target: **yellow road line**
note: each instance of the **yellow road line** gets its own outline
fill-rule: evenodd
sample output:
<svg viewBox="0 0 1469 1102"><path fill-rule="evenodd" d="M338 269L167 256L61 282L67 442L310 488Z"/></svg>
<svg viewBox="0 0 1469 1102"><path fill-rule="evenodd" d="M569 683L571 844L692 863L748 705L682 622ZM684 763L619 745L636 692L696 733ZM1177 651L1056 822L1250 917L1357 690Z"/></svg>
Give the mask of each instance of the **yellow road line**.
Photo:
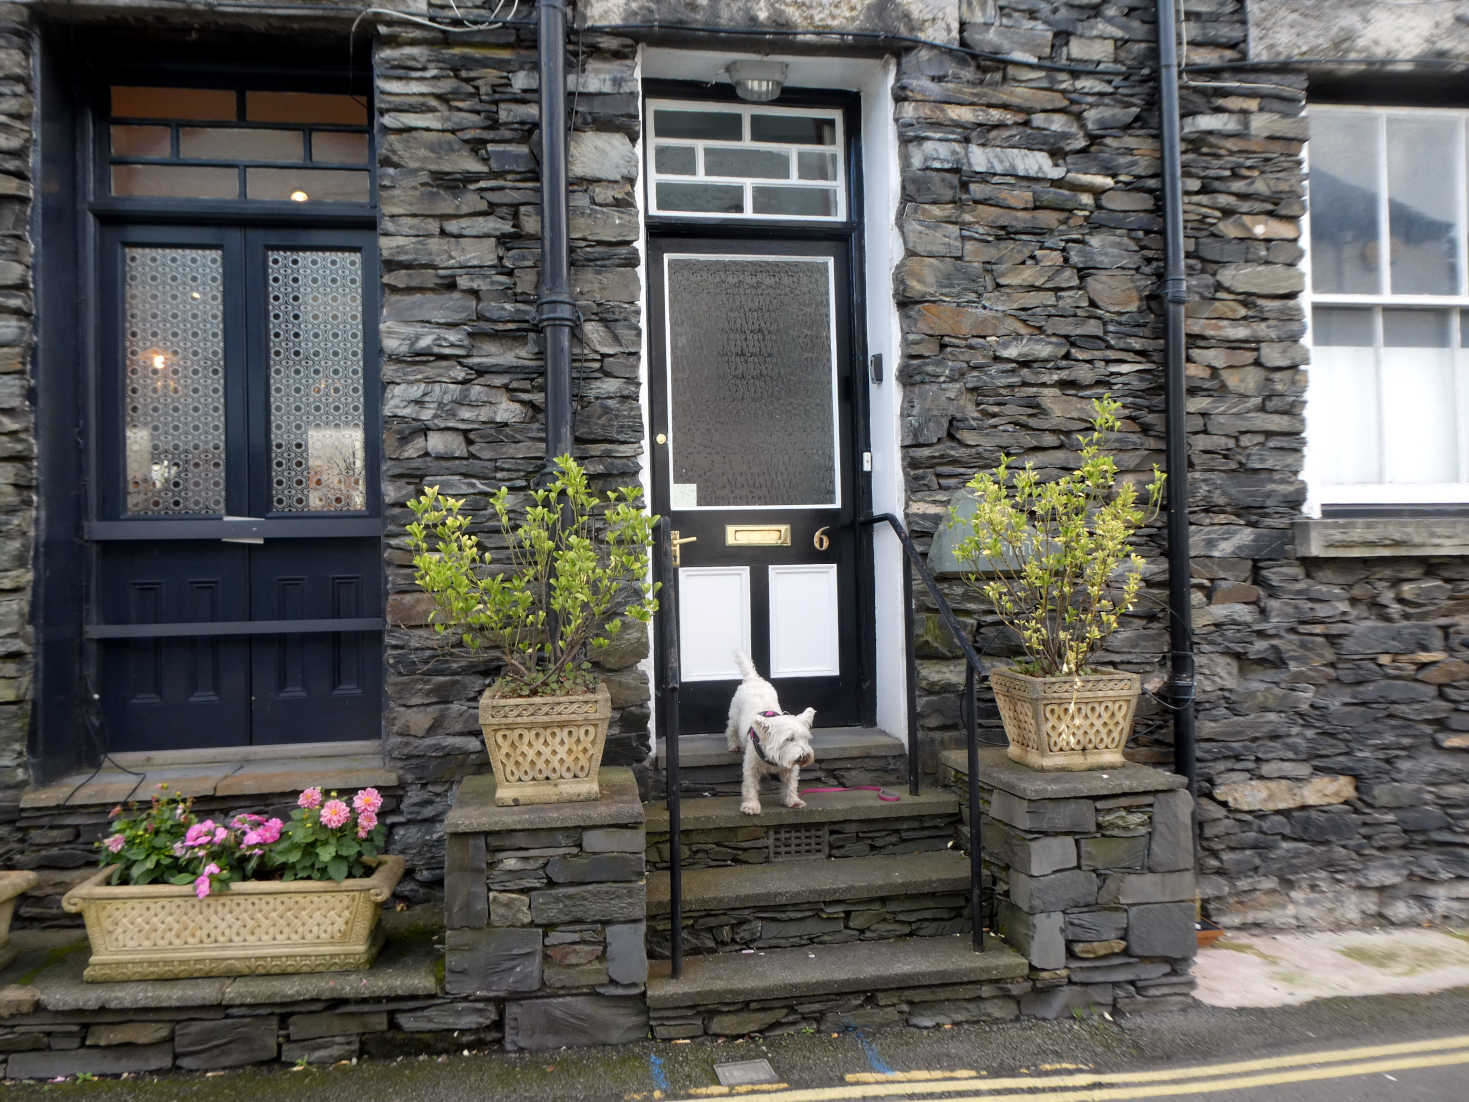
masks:
<svg viewBox="0 0 1469 1102"><path fill-rule="evenodd" d="M1219 1079L1208 1079L1187 1083L1165 1083L1148 1086L1086 1089L1060 1092L1046 1090L1004 1095L985 1094L954 1097L949 1102L1065 1102L1135 1102L1140 1099L1174 1097L1241 1090L1257 1087L1345 1078L1426 1068L1469 1064L1469 1050L1442 1054L1341 1064L1320 1068L1301 1068L1283 1072ZM1032 1086L1044 1086L1044 1080L1037 1080Z"/></svg>
<svg viewBox="0 0 1469 1102"><path fill-rule="evenodd" d="M955 1078L956 1073L932 1072L933 1080L887 1077L875 1082L850 1082L843 1086L798 1089L744 1096L743 1102L836 1102L843 1099L876 1098L917 1094L946 1094L978 1087L986 1092L1011 1089L1030 1090L1096 1086L1115 1083L1164 1083L1288 1068L1469 1048L1469 1034L1453 1037L1324 1051L1190 1067L1114 1073L1087 1073L1047 1076L1011 1077L999 1079ZM991 1095L985 1095L992 1102L1000 1102Z"/></svg>

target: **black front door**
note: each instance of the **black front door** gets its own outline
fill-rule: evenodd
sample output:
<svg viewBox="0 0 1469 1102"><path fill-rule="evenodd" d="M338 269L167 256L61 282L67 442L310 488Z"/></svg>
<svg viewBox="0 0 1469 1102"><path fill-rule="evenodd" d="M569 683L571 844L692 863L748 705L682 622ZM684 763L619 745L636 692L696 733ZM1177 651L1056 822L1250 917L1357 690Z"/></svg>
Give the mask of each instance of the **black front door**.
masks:
<svg viewBox="0 0 1469 1102"><path fill-rule="evenodd" d="M860 723L866 710L860 675L861 640L867 630L863 580L859 575L848 242L752 236L741 238L655 238L650 245L650 317L654 508L677 531L683 731L722 731L737 673L732 652L744 650L775 684L788 711L816 707L819 727Z"/></svg>
<svg viewBox="0 0 1469 1102"><path fill-rule="evenodd" d="M376 255L372 231L223 226L115 225L103 228L98 245L101 301L94 451L97 513L87 532L94 551L86 633L94 641L107 747L116 750L175 749L378 737L380 724L382 602L377 438Z"/></svg>

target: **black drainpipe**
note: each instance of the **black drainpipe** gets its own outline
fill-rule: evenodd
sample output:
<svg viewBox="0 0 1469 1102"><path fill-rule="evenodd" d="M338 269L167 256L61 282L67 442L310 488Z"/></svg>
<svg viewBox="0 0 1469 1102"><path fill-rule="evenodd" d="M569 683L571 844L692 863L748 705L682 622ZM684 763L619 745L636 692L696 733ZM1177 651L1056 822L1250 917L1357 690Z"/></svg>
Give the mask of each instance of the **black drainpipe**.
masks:
<svg viewBox="0 0 1469 1102"><path fill-rule="evenodd" d="M1185 361L1185 307L1187 296L1184 260L1177 42L1176 0L1157 0L1157 30L1159 50L1159 96L1165 238L1165 274L1163 283L1166 329L1165 354L1167 509L1170 604L1170 698L1174 713L1174 770L1188 779L1190 792L1196 789L1196 741L1194 699L1195 688L1191 615Z"/></svg>
<svg viewBox="0 0 1469 1102"><path fill-rule="evenodd" d="M569 270L567 135L565 48L568 27L565 0L538 0L538 70L540 94L541 152L541 276L535 323L541 332L545 358L546 416L546 456L548 461L572 451L571 342L577 315L570 289Z"/></svg>

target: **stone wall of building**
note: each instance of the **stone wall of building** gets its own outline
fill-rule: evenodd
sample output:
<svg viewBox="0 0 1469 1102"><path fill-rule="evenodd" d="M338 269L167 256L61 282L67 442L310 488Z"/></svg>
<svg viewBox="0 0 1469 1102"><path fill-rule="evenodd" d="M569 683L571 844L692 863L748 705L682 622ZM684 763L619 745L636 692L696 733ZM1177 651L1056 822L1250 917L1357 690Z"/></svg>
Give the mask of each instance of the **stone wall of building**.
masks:
<svg viewBox="0 0 1469 1102"><path fill-rule="evenodd" d="M29 9L20 5L0 5L0 823L12 812L28 775L26 756L33 674L33 644L31 602L36 470L30 370L34 307L29 224L32 192L33 112L32 44Z"/></svg>
<svg viewBox="0 0 1469 1102"><path fill-rule="evenodd" d="M1469 887L1463 818L1469 796L1468 701L1469 566L1459 557L1304 558L1292 527L1301 514L1306 372L1303 254L1307 80L1299 73L1266 69L1213 74L1182 86L1193 595L1198 674L1201 894L1220 923L1345 924L1463 919ZM1068 463L1091 397L1108 391L1122 400L1132 422L1117 440L1122 468L1138 477L1162 456L1161 221L1152 4L966 3L966 42L1063 61L1097 61L1097 77L970 64L920 53L905 58L896 95L905 166L902 223L907 254L895 281L904 321L905 457L913 529L935 528L964 478L1006 452L1048 470ZM1143 672L1145 688L1133 750L1143 760L1170 762L1171 721L1160 700L1167 669L1166 562L1156 526L1141 541L1149 563L1140 609L1105 647L1103 661ZM963 667L933 616L919 628L925 738L954 742ZM1245 58L1242 5L1212 0L1186 4L1190 62ZM988 656L1015 654L1011 641L956 580L945 584ZM1000 737L986 693L980 693L987 738Z"/></svg>

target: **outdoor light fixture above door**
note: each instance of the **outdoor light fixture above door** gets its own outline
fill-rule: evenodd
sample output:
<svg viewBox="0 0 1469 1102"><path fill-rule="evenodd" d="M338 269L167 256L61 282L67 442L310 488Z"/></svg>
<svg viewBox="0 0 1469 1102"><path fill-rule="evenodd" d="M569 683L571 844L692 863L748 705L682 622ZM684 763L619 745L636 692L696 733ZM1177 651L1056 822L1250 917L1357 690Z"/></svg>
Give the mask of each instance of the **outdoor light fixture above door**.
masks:
<svg viewBox="0 0 1469 1102"><path fill-rule="evenodd" d="M763 60L742 60L731 63L727 68L727 72L740 99L752 102L766 102L776 99L781 93L788 71L787 64Z"/></svg>

